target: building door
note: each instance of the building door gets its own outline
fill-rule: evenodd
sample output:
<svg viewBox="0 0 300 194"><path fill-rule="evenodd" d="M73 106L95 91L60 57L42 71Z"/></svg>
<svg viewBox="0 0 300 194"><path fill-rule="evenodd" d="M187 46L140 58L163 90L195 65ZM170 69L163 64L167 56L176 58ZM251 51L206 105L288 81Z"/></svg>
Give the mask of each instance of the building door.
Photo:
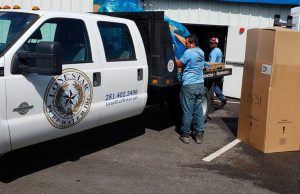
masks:
<svg viewBox="0 0 300 194"><path fill-rule="evenodd" d="M208 25L190 24L184 24L191 34L196 34L199 38L199 46L205 53L205 57L206 61L208 61L208 57L211 50L209 45L209 41L211 37L216 37L219 39L219 43L218 46L221 50L223 53L223 59L225 55L226 57L226 46L228 30L228 26L218 26ZM222 60L225 62L225 59Z"/></svg>

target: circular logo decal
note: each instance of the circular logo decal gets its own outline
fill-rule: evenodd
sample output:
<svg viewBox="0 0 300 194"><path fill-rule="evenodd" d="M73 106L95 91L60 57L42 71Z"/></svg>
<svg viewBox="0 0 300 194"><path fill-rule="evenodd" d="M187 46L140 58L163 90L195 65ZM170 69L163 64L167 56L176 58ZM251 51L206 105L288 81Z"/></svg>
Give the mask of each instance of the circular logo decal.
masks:
<svg viewBox="0 0 300 194"><path fill-rule="evenodd" d="M33 106L28 106L30 105L26 102L22 102L18 107L18 108L13 109L13 112L17 112L21 115L26 115L29 111L29 110L33 108Z"/></svg>
<svg viewBox="0 0 300 194"><path fill-rule="evenodd" d="M92 100L92 85L87 75L80 71L75 69L65 69L62 74L53 78L49 84L46 91L44 98L44 112L48 120L54 127L59 128L67 128L75 125L81 121L89 112Z"/></svg>
<svg viewBox="0 0 300 194"><path fill-rule="evenodd" d="M173 60L169 60L168 65L167 64L168 70L169 72L173 72L174 68L174 61Z"/></svg>

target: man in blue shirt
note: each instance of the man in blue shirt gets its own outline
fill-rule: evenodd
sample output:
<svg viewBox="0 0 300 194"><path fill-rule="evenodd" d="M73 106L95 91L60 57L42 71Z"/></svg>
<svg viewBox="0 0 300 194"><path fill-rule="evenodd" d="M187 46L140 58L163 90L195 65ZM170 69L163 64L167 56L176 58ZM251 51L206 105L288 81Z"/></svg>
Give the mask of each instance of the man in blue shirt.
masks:
<svg viewBox="0 0 300 194"><path fill-rule="evenodd" d="M212 50L209 56L209 61L212 62L222 62L222 58L223 56L222 52L218 47L218 42L219 42L218 38L214 37L210 39L210 46ZM222 92L220 86L222 82L222 78L215 80L215 82L214 91L217 97L221 102L221 106L224 106L226 104L227 100L227 99Z"/></svg>
<svg viewBox="0 0 300 194"><path fill-rule="evenodd" d="M187 49L179 60L175 58L176 65L179 67L182 67L182 85L180 93L180 102L183 110L183 114L181 132L180 139L185 143L189 143L189 136L192 132L190 128L191 128L191 124L194 130L193 134L195 139L195 142L199 144L202 142L204 131L204 118L203 114L202 103L204 100L205 91L204 82L203 70L205 62L204 53L198 46L199 42L197 35L191 35L186 38L186 45Z"/></svg>

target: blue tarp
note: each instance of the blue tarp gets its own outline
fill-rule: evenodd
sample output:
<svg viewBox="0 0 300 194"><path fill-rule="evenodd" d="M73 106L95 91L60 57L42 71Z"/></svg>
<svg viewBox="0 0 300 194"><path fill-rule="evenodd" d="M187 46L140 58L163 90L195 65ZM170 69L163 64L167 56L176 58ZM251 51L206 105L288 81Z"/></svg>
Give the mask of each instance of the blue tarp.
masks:
<svg viewBox="0 0 300 194"><path fill-rule="evenodd" d="M138 6L138 0L106 0L102 5L103 0L94 0L94 3L98 2L101 6L98 11L99 12L143 12L144 10ZM189 31L186 29L184 25L165 16L164 20L169 24L172 41L174 45L174 53L177 58L180 59L186 49L184 45L176 38L174 33L175 33L183 37L190 35Z"/></svg>
<svg viewBox="0 0 300 194"><path fill-rule="evenodd" d="M99 10L97 11L102 12L138 12L145 11L139 7L138 4L138 0L121 0L123 1L117 0L106 0L101 6Z"/></svg>
<svg viewBox="0 0 300 194"><path fill-rule="evenodd" d="M93 3L96 4L103 5L103 3L107 0L94 0Z"/></svg>
<svg viewBox="0 0 300 194"><path fill-rule="evenodd" d="M176 58L180 59L183 54L184 53L186 49L185 45L184 45L176 38L174 33L175 33L183 37L186 37L190 35L189 31L187 30L185 26L178 22L171 19L166 16L164 17L164 21L168 22L170 29L172 40L172 41L174 45L174 53L176 57Z"/></svg>
<svg viewBox="0 0 300 194"><path fill-rule="evenodd" d="M293 5L300 5L300 0L219 0L219 1L236 2L253 3L259 3L272 4Z"/></svg>

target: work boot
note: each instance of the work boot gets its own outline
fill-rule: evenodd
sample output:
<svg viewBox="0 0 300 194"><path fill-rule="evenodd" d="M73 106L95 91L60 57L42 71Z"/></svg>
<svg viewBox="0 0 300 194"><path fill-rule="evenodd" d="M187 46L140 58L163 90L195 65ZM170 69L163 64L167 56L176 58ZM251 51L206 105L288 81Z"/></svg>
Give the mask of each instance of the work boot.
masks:
<svg viewBox="0 0 300 194"><path fill-rule="evenodd" d="M185 134L181 134L179 138L183 143L188 144L189 144L189 140L190 141L189 135Z"/></svg>
<svg viewBox="0 0 300 194"><path fill-rule="evenodd" d="M226 96L221 102L221 105L222 107L226 105L227 101L227 100Z"/></svg>
<svg viewBox="0 0 300 194"><path fill-rule="evenodd" d="M195 143L200 144L201 144L203 140L203 135L205 134L201 133L196 133L195 131L194 136Z"/></svg>

